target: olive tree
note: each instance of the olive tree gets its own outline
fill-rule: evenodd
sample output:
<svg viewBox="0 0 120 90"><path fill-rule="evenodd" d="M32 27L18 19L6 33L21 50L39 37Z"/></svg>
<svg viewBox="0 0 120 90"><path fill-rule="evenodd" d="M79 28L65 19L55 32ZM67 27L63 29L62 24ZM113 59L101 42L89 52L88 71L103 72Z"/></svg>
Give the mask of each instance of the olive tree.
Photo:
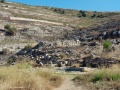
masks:
<svg viewBox="0 0 120 90"><path fill-rule="evenodd" d="M5 3L7 1L5 0L0 0L1 3Z"/></svg>

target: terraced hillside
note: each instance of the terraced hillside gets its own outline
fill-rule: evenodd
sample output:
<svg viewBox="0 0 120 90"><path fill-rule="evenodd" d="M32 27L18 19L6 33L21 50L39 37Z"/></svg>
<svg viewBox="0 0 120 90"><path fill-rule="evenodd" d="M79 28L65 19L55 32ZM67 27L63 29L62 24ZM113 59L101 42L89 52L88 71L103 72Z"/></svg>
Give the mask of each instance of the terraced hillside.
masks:
<svg viewBox="0 0 120 90"><path fill-rule="evenodd" d="M43 7L29 6L21 4L12 3L9 3L5 4L1 4L0 7L0 16L5 17L19 17L32 19L43 20L59 23L61 23L65 25L75 26L84 27L91 26L89 25L95 24L101 21L106 20L111 17L116 16L114 15L119 15L119 13L108 13L104 12L106 13L100 12L89 12L85 11L86 17L82 17L80 11L72 10L67 10L55 8L49 7ZM62 13L60 12L64 11L64 13ZM94 17L92 16L96 17L98 18L93 18ZM95 16L94 15L95 13Z"/></svg>
<svg viewBox="0 0 120 90"><path fill-rule="evenodd" d="M49 7L35 6L30 6L22 4L16 3L8 2L6 3L0 3L0 46L1 44L0 49L1 50L5 48L10 48L12 52L13 51L17 51L21 48L28 44L33 45L34 45L41 41L49 41L54 43L54 42L59 44L58 46L63 45L61 46L66 46L69 44L71 44L73 46L79 46L79 40L81 40L81 36L84 39L95 36L95 37L99 35L101 33L105 31L107 31L116 30L120 25L119 21L120 13L118 12L101 12L89 11L85 11L79 10L81 11L65 9ZM5 35L6 31L5 32L4 26L8 24L17 29L17 31L16 35L12 36L7 36ZM17 46L19 43L19 47Z"/></svg>

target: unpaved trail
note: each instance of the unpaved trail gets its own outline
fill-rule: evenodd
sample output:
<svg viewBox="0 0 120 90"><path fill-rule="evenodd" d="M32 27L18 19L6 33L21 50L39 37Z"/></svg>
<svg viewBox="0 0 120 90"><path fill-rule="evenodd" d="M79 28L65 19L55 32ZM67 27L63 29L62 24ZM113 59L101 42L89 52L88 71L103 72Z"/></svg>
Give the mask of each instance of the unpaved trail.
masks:
<svg viewBox="0 0 120 90"><path fill-rule="evenodd" d="M26 18L16 17L10 17L10 20L14 20L23 21L29 21L38 22L51 24L60 25L64 25L62 23L52 22L45 20L39 20Z"/></svg>
<svg viewBox="0 0 120 90"><path fill-rule="evenodd" d="M81 86L76 86L73 81L72 82L73 77L67 76L63 76L64 81L60 87L53 89L56 90L83 90Z"/></svg>

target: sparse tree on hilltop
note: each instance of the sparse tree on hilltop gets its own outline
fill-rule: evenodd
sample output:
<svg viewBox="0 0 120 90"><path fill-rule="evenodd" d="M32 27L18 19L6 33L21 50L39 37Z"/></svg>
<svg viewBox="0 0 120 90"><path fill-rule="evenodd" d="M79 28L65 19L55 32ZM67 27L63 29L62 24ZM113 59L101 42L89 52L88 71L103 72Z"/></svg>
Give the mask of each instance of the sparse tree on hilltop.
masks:
<svg viewBox="0 0 120 90"><path fill-rule="evenodd" d="M7 1L5 0L0 0L1 3L5 3Z"/></svg>
<svg viewBox="0 0 120 90"><path fill-rule="evenodd" d="M93 18L97 17L96 16L96 14L94 14L90 17Z"/></svg>
<svg viewBox="0 0 120 90"><path fill-rule="evenodd" d="M85 11L79 10L81 11L79 11L77 16L80 17L86 17L86 15Z"/></svg>

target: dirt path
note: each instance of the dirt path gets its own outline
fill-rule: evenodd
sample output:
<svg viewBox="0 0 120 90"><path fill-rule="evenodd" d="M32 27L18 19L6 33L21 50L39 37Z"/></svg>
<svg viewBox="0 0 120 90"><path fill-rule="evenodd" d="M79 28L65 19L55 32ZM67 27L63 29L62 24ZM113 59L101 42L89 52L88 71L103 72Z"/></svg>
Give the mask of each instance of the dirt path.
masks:
<svg viewBox="0 0 120 90"><path fill-rule="evenodd" d="M73 77L68 76L64 76L63 78L64 80L63 84L58 88L53 89L56 90L82 90L82 89L79 85L79 87L75 85L73 81L72 82Z"/></svg>
<svg viewBox="0 0 120 90"><path fill-rule="evenodd" d="M59 25L64 25L62 23L52 22L44 20L39 20L26 18L16 17L10 17L10 20L14 20L23 21L31 21L44 23L52 24Z"/></svg>

